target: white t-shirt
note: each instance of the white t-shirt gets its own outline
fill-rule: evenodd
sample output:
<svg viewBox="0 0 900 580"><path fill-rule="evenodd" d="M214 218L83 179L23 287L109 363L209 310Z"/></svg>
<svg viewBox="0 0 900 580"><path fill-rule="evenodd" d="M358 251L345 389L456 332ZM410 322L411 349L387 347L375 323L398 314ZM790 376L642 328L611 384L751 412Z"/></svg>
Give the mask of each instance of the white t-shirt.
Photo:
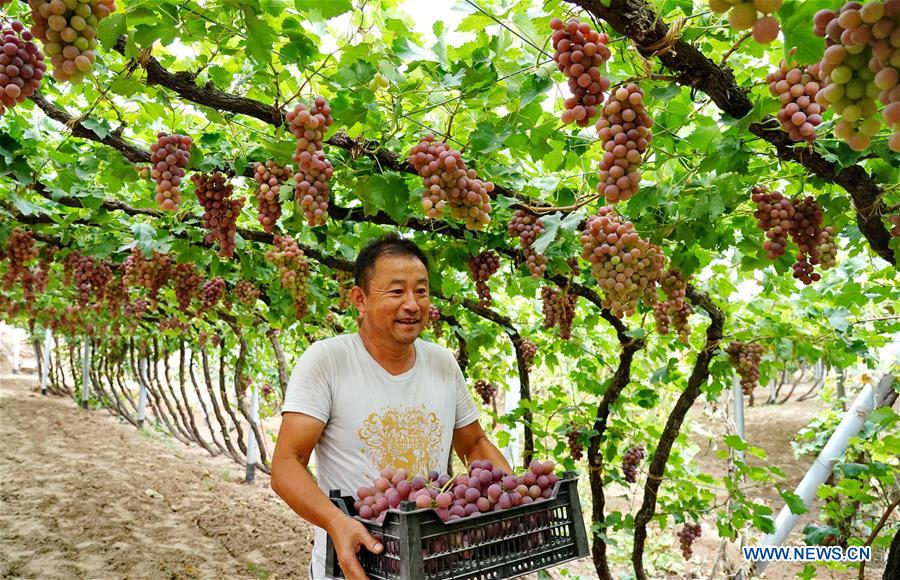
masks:
<svg viewBox="0 0 900 580"><path fill-rule="evenodd" d="M452 353L441 346L418 339L413 343L417 354L413 367L400 375L391 375L368 353L359 334L349 334L314 342L302 355L292 373L281 412L300 412L327 423L315 450L318 486L327 494L331 489L340 489L343 495L354 495L360 486L372 484L384 467L407 468L411 475L427 475L430 470L446 471L454 429L464 427L478 419L479 413L468 390L462 373ZM325 578L325 559L326 537L324 530L316 527L311 569L315 580Z"/></svg>

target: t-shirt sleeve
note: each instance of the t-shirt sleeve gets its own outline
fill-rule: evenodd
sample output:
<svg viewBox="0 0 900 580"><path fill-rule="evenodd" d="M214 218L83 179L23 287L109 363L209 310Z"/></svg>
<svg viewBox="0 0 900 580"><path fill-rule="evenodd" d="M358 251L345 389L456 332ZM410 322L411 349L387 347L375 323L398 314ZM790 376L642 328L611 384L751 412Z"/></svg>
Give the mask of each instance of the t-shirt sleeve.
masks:
<svg viewBox="0 0 900 580"><path fill-rule="evenodd" d="M478 420L480 414L478 409L475 405L471 394L468 389L464 376L456 360L451 353L448 353L456 387L456 409L454 429L458 429L466 426Z"/></svg>
<svg viewBox="0 0 900 580"><path fill-rule="evenodd" d="M327 350L322 343L314 343L303 353L294 368L289 380L281 412L299 412L313 417L327 424L331 415L332 403L332 386L329 380L328 363L329 358Z"/></svg>

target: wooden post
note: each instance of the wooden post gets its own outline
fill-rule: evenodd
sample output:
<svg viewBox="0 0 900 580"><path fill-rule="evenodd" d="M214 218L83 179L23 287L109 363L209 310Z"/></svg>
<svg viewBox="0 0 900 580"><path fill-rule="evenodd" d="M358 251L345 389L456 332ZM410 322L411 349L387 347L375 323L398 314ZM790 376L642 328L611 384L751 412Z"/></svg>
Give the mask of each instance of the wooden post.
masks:
<svg viewBox="0 0 900 580"><path fill-rule="evenodd" d="M83 409L87 409L89 401L91 380L90 375L90 341L86 336L83 340L82 380L82 388L81 405Z"/></svg>
<svg viewBox="0 0 900 580"><path fill-rule="evenodd" d="M245 483L253 483L255 478L255 467L257 460L257 443L255 433L255 428L259 423L259 399L258 388L254 383L250 387L251 391L250 406L250 417L251 423L248 430L247 437L247 459Z"/></svg>

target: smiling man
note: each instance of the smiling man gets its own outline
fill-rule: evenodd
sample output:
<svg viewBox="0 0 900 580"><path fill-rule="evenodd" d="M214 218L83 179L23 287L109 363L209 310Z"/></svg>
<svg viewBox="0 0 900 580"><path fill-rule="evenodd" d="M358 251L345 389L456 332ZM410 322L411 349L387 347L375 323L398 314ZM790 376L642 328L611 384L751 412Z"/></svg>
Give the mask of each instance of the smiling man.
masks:
<svg viewBox="0 0 900 580"><path fill-rule="evenodd" d="M314 580L325 579L325 532L331 535L344 576L351 579L367 578L355 555L361 548L379 553L383 548L359 522L344 515L327 497L327 490L340 489L344 495L353 495L359 486L370 485L384 467L406 468L411 475L445 470L451 449L467 462L487 458L496 466L511 471L500 451L488 440L478 421L479 413L468 391L464 377L451 351L419 339L430 309L427 256L414 243L393 233L370 243L361 251L354 266L355 284L350 296L360 315L359 332L316 342L303 353L290 378L282 411L282 423L272 462L272 487L296 513L317 527L309 576ZM306 468L314 448L317 456L318 485Z"/></svg>

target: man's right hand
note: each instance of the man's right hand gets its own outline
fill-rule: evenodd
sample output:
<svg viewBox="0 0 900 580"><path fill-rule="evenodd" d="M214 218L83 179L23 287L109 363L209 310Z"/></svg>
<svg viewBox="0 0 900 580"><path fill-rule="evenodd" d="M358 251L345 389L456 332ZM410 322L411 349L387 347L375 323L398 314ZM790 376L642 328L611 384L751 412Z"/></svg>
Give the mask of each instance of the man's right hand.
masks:
<svg viewBox="0 0 900 580"><path fill-rule="evenodd" d="M379 555L383 550L383 544L371 535L362 523L347 516L335 518L335 520L327 531L332 540L341 569L345 577L349 580L369 580L359 561L357 555L361 547Z"/></svg>

